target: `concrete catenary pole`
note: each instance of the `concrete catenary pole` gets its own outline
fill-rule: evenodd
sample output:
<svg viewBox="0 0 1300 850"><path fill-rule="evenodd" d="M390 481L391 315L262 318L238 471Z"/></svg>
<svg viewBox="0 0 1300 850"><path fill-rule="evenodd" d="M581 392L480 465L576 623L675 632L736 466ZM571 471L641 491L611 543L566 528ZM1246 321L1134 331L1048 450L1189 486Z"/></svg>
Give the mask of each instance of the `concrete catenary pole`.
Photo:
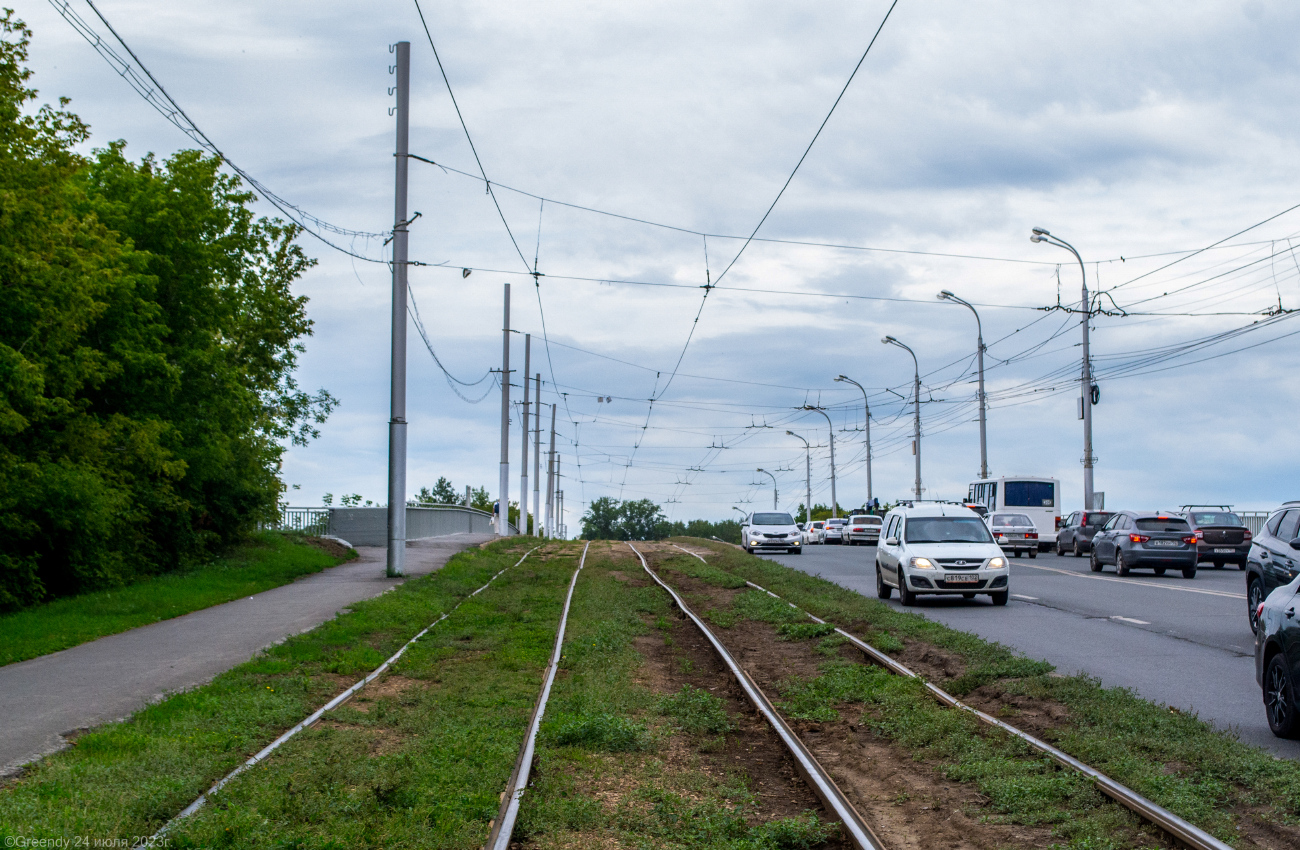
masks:
<svg viewBox="0 0 1300 850"><path fill-rule="evenodd" d="M821 413L826 419L828 423L829 435L830 459L832 510L832 518L838 518L838 507L836 491L836 476L834 446L834 431L833 424L827 412L821 408L809 405L805 405L802 409Z"/></svg>
<svg viewBox="0 0 1300 850"><path fill-rule="evenodd" d="M548 469L546 503L546 527L548 536L553 536L554 526L554 515L555 463L555 426L557 405L551 404L551 412L550 439L548 455Z"/></svg>
<svg viewBox="0 0 1300 850"><path fill-rule="evenodd" d="M1095 502L1094 479L1094 467L1096 460L1093 454L1092 423L1092 409L1094 395L1089 352L1089 338L1091 311L1090 298L1086 280L1086 267L1078 251L1068 242L1041 228L1034 228L1030 237L1032 242L1043 242L1064 248L1074 255L1080 267L1082 276L1081 297L1082 357L1080 410L1084 425L1084 449L1082 461L1084 468L1084 510L1102 509Z"/></svg>
<svg viewBox="0 0 1300 850"><path fill-rule="evenodd" d="M524 395L521 422L522 445L521 459L520 519L519 532L525 535L529 534L528 517L528 494L529 472L528 468L529 450L529 419L530 397L528 376L530 372L530 354L531 334L525 334L525 356L523 378Z"/></svg>
<svg viewBox="0 0 1300 850"><path fill-rule="evenodd" d="M541 403L540 399L541 385L541 375L537 373L535 381L535 407L533 435L534 439L533 464L533 536L540 537L542 533L540 525L541 521L540 504L540 429Z"/></svg>
<svg viewBox="0 0 1300 850"><path fill-rule="evenodd" d="M406 466L407 444L406 395L406 357L408 245L407 194L408 181L410 44L404 41L396 43L396 115L395 194L392 278L389 448L386 575L390 577L404 576L406 526Z"/></svg>
<svg viewBox="0 0 1300 850"><path fill-rule="evenodd" d="M501 380L502 394L501 403L499 491L497 524L496 533L500 536L507 536L509 527L508 520L508 485L509 469L508 454L510 387L510 283L505 283L504 288L503 335L503 346Z"/></svg>

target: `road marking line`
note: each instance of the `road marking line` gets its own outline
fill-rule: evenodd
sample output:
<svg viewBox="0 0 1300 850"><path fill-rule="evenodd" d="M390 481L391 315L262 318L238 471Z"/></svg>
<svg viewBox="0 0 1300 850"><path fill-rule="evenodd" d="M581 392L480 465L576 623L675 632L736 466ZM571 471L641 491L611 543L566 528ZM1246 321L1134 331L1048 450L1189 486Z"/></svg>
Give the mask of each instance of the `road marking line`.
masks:
<svg viewBox="0 0 1300 850"><path fill-rule="evenodd" d="M1011 594L1012 597L1026 600L1037 601L1039 598L1020 594Z"/></svg>
<svg viewBox="0 0 1300 850"><path fill-rule="evenodd" d="M1127 617L1117 615L1113 615L1108 619L1139 625L1150 625L1149 622Z"/></svg>
<svg viewBox="0 0 1300 850"><path fill-rule="evenodd" d="M1027 567L1054 572L1069 576L1085 579L1131 584L1151 588L1218 596L1242 600L1246 599L1245 594L1236 594L1222 591L1198 589L1117 578L1078 573L1073 571L1013 561L1014 565Z"/></svg>

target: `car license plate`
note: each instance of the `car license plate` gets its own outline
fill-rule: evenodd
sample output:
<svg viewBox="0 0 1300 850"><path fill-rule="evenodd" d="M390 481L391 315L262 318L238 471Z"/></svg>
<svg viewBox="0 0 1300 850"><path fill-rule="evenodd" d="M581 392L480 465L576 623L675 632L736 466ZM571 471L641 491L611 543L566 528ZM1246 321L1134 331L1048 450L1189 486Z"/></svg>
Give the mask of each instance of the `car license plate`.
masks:
<svg viewBox="0 0 1300 850"><path fill-rule="evenodd" d="M1150 540L1150 545L1154 547L1173 547L1179 545L1178 541L1166 540Z"/></svg>
<svg viewBox="0 0 1300 850"><path fill-rule="evenodd" d="M976 575L960 575L948 574L946 577L946 581L950 583L977 583L981 579Z"/></svg>
<svg viewBox="0 0 1300 850"><path fill-rule="evenodd" d="M1212 551L1217 554L1235 554L1236 550L1232 548L1216 548Z"/></svg>
<svg viewBox="0 0 1300 850"><path fill-rule="evenodd" d="M1023 539L1025 535L1016 533L1008 533L1003 536L1009 539Z"/></svg>

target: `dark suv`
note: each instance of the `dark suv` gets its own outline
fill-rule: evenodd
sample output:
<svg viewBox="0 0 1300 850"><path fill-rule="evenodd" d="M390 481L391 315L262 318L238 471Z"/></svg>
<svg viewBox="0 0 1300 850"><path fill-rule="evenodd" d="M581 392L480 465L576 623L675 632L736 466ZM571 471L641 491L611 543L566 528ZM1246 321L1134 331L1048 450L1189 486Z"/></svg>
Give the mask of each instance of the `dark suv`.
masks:
<svg viewBox="0 0 1300 850"><path fill-rule="evenodd" d="M1231 506L1201 506L1189 505L1183 507L1181 513L1187 519L1197 538L1198 556L1201 562L1211 562L1217 568L1221 569L1228 563L1235 564L1241 570L1245 570L1251 545L1252 535L1238 515L1231 511Z"/></svg>
<svg viewBox="0 0 1300 850"><path fill-rule="evenodd" d="M1114 513L1103 511L1078 511L1071 514L1061 523L1056 542L1056 553L1063 556L1068 551L1072 552L1076 558L1091 550L1093 538L1099 529L1105 525Z"/></svg>
<svg viewBox="0 0 1300 850"><path fill-rule="evenodd" d="M1132 568L1152 568L1156 575L1162 575L1170 568L1181 570L1184 577L1190 579L1196 576L1198 555L1195 536L1186 519L1179 515L1128 511L1121 511L1114 514L1102 529L1094 535L1090 561L1091 571L1100 572L1105 563L1114 563L1118 575L1127 575Z"/></svg>
<svg viewBox="0 0 1300 850"><path fill-rule="evenodd" d="M1271 514L1252 542L1246 566L1248 616L1252 630L1257 630L1256 614L1258 606L1275 588L1289 584L1300 572L1300 530L1300 501L1287 502Z"/></svg>

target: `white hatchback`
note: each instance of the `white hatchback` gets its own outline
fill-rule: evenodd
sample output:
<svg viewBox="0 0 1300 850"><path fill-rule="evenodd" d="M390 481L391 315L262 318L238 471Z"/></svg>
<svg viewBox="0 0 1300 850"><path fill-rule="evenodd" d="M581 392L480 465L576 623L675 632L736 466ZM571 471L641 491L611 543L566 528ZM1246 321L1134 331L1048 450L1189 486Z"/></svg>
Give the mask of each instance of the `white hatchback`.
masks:
<svg viewBox="0 0 1300 850"><path fill-rule="evenodd" d="M919 594L960 595L970 599L981 593L989 595L995 605L1005 605L1009 597L1009 571L1008 560L983 520L972 510L957 504L928 504L909 507L900 506L886 515L876 558L876 580L878 597L888 599L897 587L902 605L911 605Z"/></svg>
<svg viewBox="0 0 1300 850"><path fill-rule="evenodd" d="M742 547L752 554L757 552L779 550L795 554L802 553L802 533L789 513L779 512L754 512L746 518L741 527Z"/></svg>

